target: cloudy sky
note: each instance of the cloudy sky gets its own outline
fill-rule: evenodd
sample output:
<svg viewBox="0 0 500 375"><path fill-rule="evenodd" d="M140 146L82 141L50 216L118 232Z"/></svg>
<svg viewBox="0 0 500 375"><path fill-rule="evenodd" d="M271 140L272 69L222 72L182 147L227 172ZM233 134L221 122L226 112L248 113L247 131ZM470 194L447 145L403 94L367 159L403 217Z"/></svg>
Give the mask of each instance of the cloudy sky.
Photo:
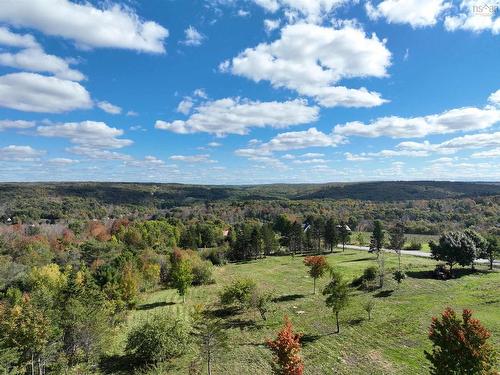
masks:
<svg viewBox="0 0 500 375"><path fill-rule="evenodd" d="M0 2L0 181L87 180L140 181L227 184L428 179L500 181L500 0L182 0L79 1L59 0L4 0Z"/></svg>

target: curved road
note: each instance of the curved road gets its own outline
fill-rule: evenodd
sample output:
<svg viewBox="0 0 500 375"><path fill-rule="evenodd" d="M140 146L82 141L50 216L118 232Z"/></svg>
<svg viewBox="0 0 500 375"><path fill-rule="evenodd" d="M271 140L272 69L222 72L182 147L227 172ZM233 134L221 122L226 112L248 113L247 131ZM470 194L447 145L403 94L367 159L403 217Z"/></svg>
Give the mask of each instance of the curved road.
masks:
<svg viewBox="0 0 500 375"><path fill-rule="evenodd" d="M420 257L431 258L431 253L421 251L413 250L401 250L401 254L403 255L407 255ZM367 251L369 250L369 247L363 246L349 245L345 245L345 249L349 249ZM489 260L485 259L476 259L474 264L489 264ZM494 263L494 267L500 267L500 260L495 260ZM394 250L387 249L383 249L385 252L396 253L396 251Z"/></svg>

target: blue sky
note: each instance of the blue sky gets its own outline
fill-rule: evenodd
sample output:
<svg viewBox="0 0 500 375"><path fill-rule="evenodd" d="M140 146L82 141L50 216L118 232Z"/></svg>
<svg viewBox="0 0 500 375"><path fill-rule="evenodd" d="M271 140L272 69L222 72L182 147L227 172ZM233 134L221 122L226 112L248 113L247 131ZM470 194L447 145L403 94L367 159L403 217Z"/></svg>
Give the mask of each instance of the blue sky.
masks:
<svg viewBox="0 0 500 375"><path fill-rule="evenodd" d="M500 181L500 3L496 0L481 1L407 0L364 1L332 0L160 0L113 2L55 0L1 1L0 7L0 181L102 180L230 184L432 179Z"/></svg>

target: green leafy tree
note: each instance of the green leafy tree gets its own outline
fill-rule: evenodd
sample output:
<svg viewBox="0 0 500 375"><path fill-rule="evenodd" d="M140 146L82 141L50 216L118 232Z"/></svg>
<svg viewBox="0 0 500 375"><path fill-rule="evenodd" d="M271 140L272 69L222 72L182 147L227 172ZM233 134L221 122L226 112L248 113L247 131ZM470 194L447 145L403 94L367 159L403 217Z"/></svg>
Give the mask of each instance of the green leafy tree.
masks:
<svg viewBox="0 0 500 375"><path fill-rule="evenodd" d="M345 245L350 241L351 233L351 232L346 224L342 221L338 227L339 237L339 239L342 244L342 251L345 251Z"/></svg>
<svg viewBox="0 0 500 375"><path fill-rule="evenodd" d="M385 233L384 233L381 221L377 220L375 221L374 222L374 227L370 240L370 252L374 252L377 254L377 258L378 258L383 247L384 243Z"/></svg>
<svg viewBox="0 0 500 375"><path fill-rule="evenodd" d="M341 332L340 331L339 320L339 315L340 311L346 307L349 301L349 290L348 283L344 281L341 274L333 270L331 270L330 274L331 278L330 282L326 285L323 291L323 295L327 297L325 301L327 307L331 308L336 317L336 321L337 333Z"/></svg>
<svg viewBox="0 0 500 375"><path fill-rule="evenodd" d="M401 223L397 223L396 225L391 228L389 232L390 236L389 243L390 248L397 251L403 249L405 240L405 236L404 234L405 228L403 224Z"/></svg>
<svg viewBox="0 0 500 375"><path fill-rule="evenodd" d="M313 294L316 294L316 280L324 275L330 268L325 256L309 256L304 258L304 263L309 269L308 273L313 279Z"/></svg>
<svg viewBox="0 0 500 375"><path fill-rule="evenodd" d="M434 317L430 328L429 337L433 344L433 348L431 352L425 352L426 358L430 361L431 365L430 372L434 375L447 375L451 374L462 375L480 374L489 375L499 374L496 370L496 353L493 347L488 341L491 335L486 328L483 327L479 320L472 318L472 314L470 310L463 310L461 320L451 308L447 308L441 315L441 319Z"/></svg>
<svg viewBox="0 0 500 375"><path fill-rule="evenodd" d="M191 262L190 264L189 260L179 251L177 250L172 254L171 259L172 266L171 273L171 280L172 284L177 290L179 294L183 299L183 303L185 303L185 298L192 283L194 278Z"/></svg>
<svg viewBox="0 0 500 375"><path fill-rule="evenodd" d="M261 316L263 320L267 320L267 313L270 311L273 299L273 293L258 289L255 289L250 297L249 303L250 307L251 307L257 310Z"/></svg>
<svg viewBox="0 0 500 375"><path fill-rule="evenodd" d="M236 306L239 308L246 308L250 306L250 302L253 294L257 288L256 284L253 280L249 279L239 279L234 281L229 285L225 287L219 296L221 305L232 306L230 305Z"/></svg>
<svg viewBox="0 0 500 375"><path fill-rule="evenodd" d="M368 299L363 305L363 309L367 312L368 316L368 320L371 320L371 314L375 306L375 303L373 299Z"/></svg>
<svg viewBox="0 0 500 375"><path fill-rule="evenodd" d="M179 317L175 318L163 313L156 315L147 321L134 328L129 334L127 339L126 352L135 357L139 363L152 364L173 359L182 356L188 349L191 342L191 332L192 328L187 321Z"/></svg>
<svg viewBox="0 0 500 375"><path fill-rule="evenodd" d="M451 272L454 265L458 264L462 266L467 266L472 264L475 260L477 251L476 244L470 236L462 232L449 232L442 235L439 239L439 243L437 244L432 241L429 243L432 256L435 260L447 262Z"/></svg>
<svg viewBox="0 0 500 375"><path fill-rule="evenodd" d="M487 239L487 245L485 253L486 256L489 261L489 269L493 271L493 266L495 258L496 257L500 257L500 242L497 236L489 236Z"/></svg>
<svg viewBox="0 0 500 375"><path fill-rule="evenodd" d="M228 340L228 336L220 320L216 320L205 317L197 324L195 335L200 353L207 365L207 374L211 375L213 363L220 357L230 349Z"/></svg>
<svg viewBox="0 0 500 375"><path fill-rule="evenodd" d="M326 246L329 247L331 253L333 250L338 244L340 240L340 236L338 232L337 224L333 218L329 218L326 222L325 224L324 235L324 241Z"/></svg>

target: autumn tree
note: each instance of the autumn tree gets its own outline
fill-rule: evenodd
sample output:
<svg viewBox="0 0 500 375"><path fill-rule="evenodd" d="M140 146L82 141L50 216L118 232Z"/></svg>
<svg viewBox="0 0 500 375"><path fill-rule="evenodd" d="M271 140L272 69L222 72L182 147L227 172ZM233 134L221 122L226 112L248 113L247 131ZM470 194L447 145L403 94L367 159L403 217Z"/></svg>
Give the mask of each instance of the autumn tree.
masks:
<svg viewBox="0 0 500 375"><path fill-rule="evenodd" d="M300 354L301 347L300 342L301 334L297 334L293 332L293 327L291 321L285 316L285 323L282 329L279 331L276 340L267 340L267 345L274 354L273 373L279 375L303 375L304 364Z"/></svg>
<svg viewBox="0 0 500 375"><path fill-rule="evenodd" d="M335 315L336 321L337 333L341 332L340 331L339 322L339 314L341 310L345 308L349 300L349 292L348 283L344 281L341 274L335 271L331 270L330 274L331 278L330 282L324 287L323 293L326 297L326 305L331 308Z"/></svg>
<svg viewBox="0 0 500 375"><path fill-rule="evenodd" d="M482 325L478 319L473 319L471 310L463 310L461 320L451 308L447 308L442 314L440 319L436 317L433 318L429 333L429 337L433 344L433 348L431 352L425 352L426 357L431 363L431 374L436 375L444 375L455 374L459 375L478 374L499 374L495 370L496 358L496 354L491 344L487 341L491 334Z"/></svg>
<svg viewBox="0 0 500 375"><path fill-rule="evenodd" d="M329 268L329 265L327 261L325 256L309 256L304 258L304 263L309 269L309 274L313 279L313 294L316 294L316 280L321 277L326 273Z"/></svg>

